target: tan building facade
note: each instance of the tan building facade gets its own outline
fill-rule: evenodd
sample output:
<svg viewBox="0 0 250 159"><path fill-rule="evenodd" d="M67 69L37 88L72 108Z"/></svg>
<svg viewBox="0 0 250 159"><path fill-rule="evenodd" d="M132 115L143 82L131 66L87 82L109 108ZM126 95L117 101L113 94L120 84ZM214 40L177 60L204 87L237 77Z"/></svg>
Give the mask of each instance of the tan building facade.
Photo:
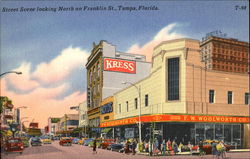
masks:
<svg viewBox="0 0 250 159"><path fill-rule="evenodd" d="M134 137L138 134L138 129L137 125L140 113L140 118L143 124L142 129L143 134L141 139L148 139L149 128L153 121L157 123L155 129L162 130L161 138L170 139L186 143L190 141L197 144L199 140L209 139L224 140L228 143L244 147L250 147L249 136L246 135L250 132L248 122L249 124L249 78L247 74L212 70L208 70L205 66L205 62L202 62L200 54L200 41L191 39L180 39L163 42L155 47L152 58L152 63L151 74L147 77L125 89L114 94L114 120L105 123L101 123L101 127L120 127L121 136L126 136L126 131L135 130Z"/></svg>

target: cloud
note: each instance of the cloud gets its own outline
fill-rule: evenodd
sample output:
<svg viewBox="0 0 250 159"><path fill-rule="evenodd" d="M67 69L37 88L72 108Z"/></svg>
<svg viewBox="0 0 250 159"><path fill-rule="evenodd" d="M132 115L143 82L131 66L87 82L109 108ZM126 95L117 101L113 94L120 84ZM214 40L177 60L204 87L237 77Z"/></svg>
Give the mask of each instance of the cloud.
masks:
<svg viewBox="0 0 250 159"><path fill-rule="evenodd" d="M151 61L153 50L153 48L163 41L170 40L174 39L181 38L185 37L185 35L178 33L174 30L181 25L177 23L173 23L171 24L170 24L161 29L152 39L152 40L143 45L144 46L139 46L139 44L134 44L129 48L127 52L132 53L138 53L146 56L147 61Z"/></svg>
<svg viewBox="0 0 250 159"><path fill-rule="evenodd" d="M77 68L84 67L85 64L89 55L90 54L85 51L78 48L74 48L70 47L63 50L62 50L61 54L49 62L48 63L44 62L40 64L36 67L36 71L31 76L38 80L45 83L58 82L62 80L69 75L72 71L73 70Z"/></svg>
<svg viewBox="0 0 250 159"><path fill-rule="evenodd" d="M9 83L17 89L24 91L32 90L33 89L39 86L39 83L36 81L31 79L30 73L31 67L31 63L25 62L23 62L20 67L16 68L15 71L21 71L22 73L21 75L11 74L5 77Z"/></svg>
<svg viewBox="0 0 250 159"><path fill-rule="evenodd" d="M50 61L41 63L36 66L34 71L32 73L32 66L30 62L23 62L19 67L13 70L22 71L22 75L10 74L1 78L1 96L7 96L12 100L15 107L26 106L29 108L27 109L21 109L21 117L29 117L30 122L33 118L35 122L39 122L41 128L47 125L47 121L48 117L60 117L67 113L77 113L76 111L70 110L70 106L74 106L86 100L86 93L79 90L74 91L69 91L70 85L67 77L71 76L74 71L80 68L85 66L89 53L77 47L77 48L69 47L61 51L59 55ZM16 90L21 90L21 94L19 91ZM63 94L67 94L66 96Z"/></svg>

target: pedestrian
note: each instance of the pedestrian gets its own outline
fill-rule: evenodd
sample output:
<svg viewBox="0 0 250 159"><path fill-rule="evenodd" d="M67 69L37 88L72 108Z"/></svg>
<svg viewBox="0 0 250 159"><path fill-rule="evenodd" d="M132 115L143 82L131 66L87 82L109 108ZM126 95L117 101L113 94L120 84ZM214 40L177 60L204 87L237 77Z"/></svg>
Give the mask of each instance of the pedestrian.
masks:
<svg viewBox="0 0 250 159"><path fill-rule="evenodd" d="M198 148L199 146L199 154L201 157L202 158L204 154L203 145L202 139L199 143Z"/></svg>
<svg viewBox="0 0 250 159"><path fill-rule="evenodd" d="M217 155L219 159L220 154L222 158L222 159L225 158L227 158L226 152L226 148L223 141L220 141L216 146L217 152L218 150L218 155Z"/></svg>
<svg viewBox="0 0 250 159"><path fill-rule="evenodd" d="M166 143L165 138L162 143L162 155L165 156L166 154Z"/></svg>
<svg viewBox="0 0 250 159"><path fill-rule="evenodd" d="M182 150L184 146L182 143L181 141L178 148L179 152L182 152Z"/></svg>
<svg viewBox="0 0 250 159"><path fill-rule="evenodd" d="M128 139L125 144L125 152L124 150L125 154L127 154L129 153L129 145L130 143Z"/></svg>
<svg viewBox="0 0 250 159"><path fill-rule="evenodd" d="M149 150L149 142L146 142L145 145L145 150L148 154Z"/></svg>
<svg viewBox="0 0 250 159"><path fill-rule="evenodd" d="M137 143L136 143L135 139L133 139L132 144L132 153L134 156L136 152L135 151Z"/></svg>
<svg viewBox="0 0 250 159"><path fill-rule="evenodd" d="M216 148L216 144L217 145L215 141L212 141L212 145L211 143L212 149L212 154L214 159L215 157L218 158L218 152Z"/></svg>
<svg viewBox="0 0 250 159"><path fill-rule="evenodd" d="M171 153L173 149L172 148L172 144L170 139L168 139L167 144L167 150L168 154L172 154Z"/></svg>
<svg viewBox="0 0 250 159"><path fill-rule="evenodd" d="M177 154L178 152L178 146L176 142L175 143L175 139L172 144L173 150L174 150L174 154Z"/></svg>
<svg viewBox="0 0 250 159"><path fill-rule="evenodd" d="M94 139L93 144L93 154L97 154L96 147L96 139Z"/></svg>

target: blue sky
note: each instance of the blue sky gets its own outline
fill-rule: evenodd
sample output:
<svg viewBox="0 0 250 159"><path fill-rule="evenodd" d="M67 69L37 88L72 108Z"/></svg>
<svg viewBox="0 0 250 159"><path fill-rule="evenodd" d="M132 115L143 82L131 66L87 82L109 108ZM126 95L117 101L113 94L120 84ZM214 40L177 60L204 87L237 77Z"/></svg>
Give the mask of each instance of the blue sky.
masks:
<svg viewBox="0 0 250 159"><path fill-rule="evenodd" d="M117 50L125 52L135 45L142 47L154 39L155 36L164 28L174 23L176 26L169 30L168 34L176 34L200 40L207 33L216 30L220 30L229 36L244 41L249 41L249 6L247 1L164 1L97 1L93 2L89 1L84 2L78 1L51 1L40 2L30 1L12 1L14 2L1 1L1 72L18 69L27 73L26 79L28 84L31 81L34 85L23 86L22 88L6 77L5 88L3 92L15 98L19 95L23 96L36 90L58 88L65 84L69 85L54 97L54 101L62 101L71 95L75 92L85 93L86 87L86 73L84 65L92 47L93 42L97 43L101 40L105 40L117 46ZM30 7L53 7L57 8L61 6L67 7L100 6L112 6L116 8L121 5L126 6L137 7L141 5L148 6L156 6L160 9L156 11L76 11L53 12L51 11L43 12L2 12L3 7L11 8ZM47 72L41 73L44 68L40 70L41 64L45 64L47 69L52 69L58 64L64 65L65 60L65 69L71 71L60 79L50 78ZM83 56L82 62L78 61L77 65L72 66L74 62L65 59L68 55L63 56L63 51L73 52L78 49L77 58L82 52ZM235 10L235 5L242 6L247 6L247 10ZM41 76L48 76L49 80L45 79ZM16 104L26 104L20 101ZM83 101L73 101L78 103ZM82 99L83 95L78 98ZM73 57L75 53L71 53Z"/></svg>

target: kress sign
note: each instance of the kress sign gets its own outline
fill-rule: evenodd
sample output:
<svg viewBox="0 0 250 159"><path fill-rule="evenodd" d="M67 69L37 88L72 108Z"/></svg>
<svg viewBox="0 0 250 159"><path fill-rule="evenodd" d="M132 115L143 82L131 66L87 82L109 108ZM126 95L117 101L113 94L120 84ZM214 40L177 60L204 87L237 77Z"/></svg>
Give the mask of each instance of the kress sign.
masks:
<svg viewBox="0 0 250 159"><path fill-rule="evenodd" d="M104 70L107 71L123 72L135 74L136 72L136 62L134 61L121 60L108 58L104 58Z"/></svg>

